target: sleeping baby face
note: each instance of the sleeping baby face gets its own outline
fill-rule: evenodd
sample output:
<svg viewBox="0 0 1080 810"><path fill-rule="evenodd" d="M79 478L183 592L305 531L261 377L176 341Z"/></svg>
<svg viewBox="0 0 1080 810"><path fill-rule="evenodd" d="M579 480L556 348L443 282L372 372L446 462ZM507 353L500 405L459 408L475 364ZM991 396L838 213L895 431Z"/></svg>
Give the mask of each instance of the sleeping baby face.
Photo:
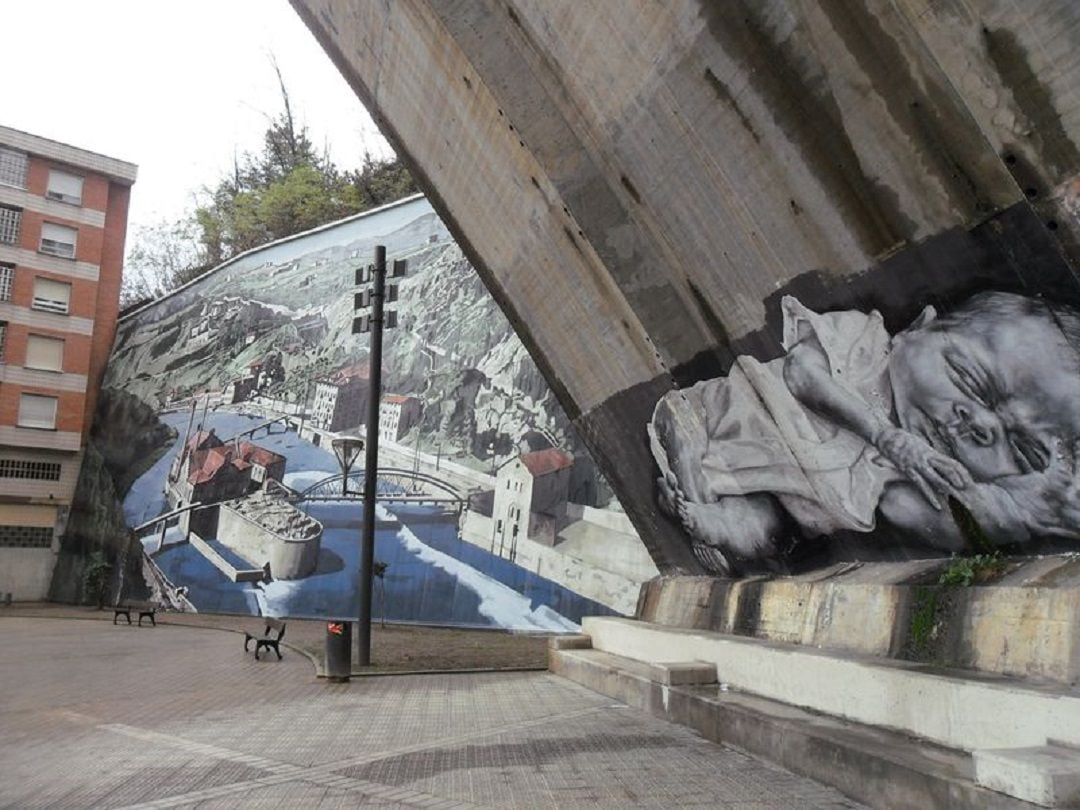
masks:
<svg viewBox="0 0 1080 810"><path fill-rule="evenodd" d="M1077 357L1054 321L1045 313L1012 312L1008 317L970 305L954 315L936 322L931 308L913 326L895 337L888 367L900 426L924 438L936 449L962 462L977 482L1046 470L1060 438L1070 443L1080 432L1080 379Z"/></svg>

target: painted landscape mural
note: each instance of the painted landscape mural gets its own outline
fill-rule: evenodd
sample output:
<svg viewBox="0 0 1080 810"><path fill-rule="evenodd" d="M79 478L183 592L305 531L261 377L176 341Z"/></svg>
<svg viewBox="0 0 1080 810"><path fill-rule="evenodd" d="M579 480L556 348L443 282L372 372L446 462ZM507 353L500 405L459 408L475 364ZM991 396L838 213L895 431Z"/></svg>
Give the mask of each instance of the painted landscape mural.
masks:
<svg viewBox="0 0 1080 810"><path fill-rule="evenodd" d="M381 500L376 517L375 613L385 619L554 631L573 630L586 614L633 613L639 584L658 572L519 340L426 200L417 197L244 254L180 290L122 317L92 437L122 501L125 526L139 539L142 575L156 598L181 609L283 616L356 616L363 457L344 477L334 440L363 436L370 391L367 335L352 335L355 270L371 262L375 244L385 244L390 258L407 260L407 276L397 280L397 327L386 332L379 417Z"/></svg>

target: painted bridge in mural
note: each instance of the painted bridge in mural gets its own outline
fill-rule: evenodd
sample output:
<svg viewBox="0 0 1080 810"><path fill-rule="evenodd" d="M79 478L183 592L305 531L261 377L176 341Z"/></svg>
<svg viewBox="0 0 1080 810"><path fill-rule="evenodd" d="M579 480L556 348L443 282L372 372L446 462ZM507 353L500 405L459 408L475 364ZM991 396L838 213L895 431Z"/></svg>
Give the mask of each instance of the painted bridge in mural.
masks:
<svg viewBox="0 0 1080 810"><path fill-rule="evenodd" d="M403 503L445 505L454 506L460 510L467 502L468 496L452 484L436 476L412 469L389 467L382 467L378 469L377 500ZM290 500L296 502L317 501L362 500L365 482L365 471L359 470L349 473L347 477L340 473L329 476L290 496Z"/></svg>

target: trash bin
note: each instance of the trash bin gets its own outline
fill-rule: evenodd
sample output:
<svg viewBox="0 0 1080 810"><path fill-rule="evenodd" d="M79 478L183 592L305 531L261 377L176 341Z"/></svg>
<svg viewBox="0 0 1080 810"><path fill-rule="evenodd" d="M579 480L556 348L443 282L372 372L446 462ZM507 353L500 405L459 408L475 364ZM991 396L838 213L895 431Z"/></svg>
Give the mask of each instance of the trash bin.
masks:
<svg viewBox="0 0 1080 810"><path fill-rule="evenodd" d="M352 622L343 620L328 620L326 628L325 657L325 674L329 681L337 683L348 681L351 673L351 650L352 634L351 630Z"/></svg>

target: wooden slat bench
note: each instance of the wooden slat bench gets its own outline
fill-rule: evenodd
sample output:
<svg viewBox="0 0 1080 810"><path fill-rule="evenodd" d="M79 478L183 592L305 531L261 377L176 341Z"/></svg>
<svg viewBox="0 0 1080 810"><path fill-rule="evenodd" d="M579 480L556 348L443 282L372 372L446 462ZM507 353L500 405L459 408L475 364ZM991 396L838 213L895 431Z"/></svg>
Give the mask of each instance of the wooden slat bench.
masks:
<svg viewBox="0 0 1080 810"><path fill-rule="evenodd" d="M155 613L159 606L155 603L139 601L127 601L113 607L114 613L113 625L115 625L119 617L124 616L127 620L128 625L132 624L131 615L133 611L137 612L138 618L138 625L141 626L143 618L149 618L152 625L156 627Z"/></svg>
<svg viewBox="0 0 1080 810"><path fill-rule="evenodd" d="M284 621L266 617L261 623L266 626L262 636L249 632L245 632L245 638L244 647L245 651L249 651L249 644L252 640L256 643L255 652L255 659L259 661L259 653L260 649L274 650L279 660L282 658L279 645L285 633L286 625ZM271 634L276 631L276 635Z"/></svg>

